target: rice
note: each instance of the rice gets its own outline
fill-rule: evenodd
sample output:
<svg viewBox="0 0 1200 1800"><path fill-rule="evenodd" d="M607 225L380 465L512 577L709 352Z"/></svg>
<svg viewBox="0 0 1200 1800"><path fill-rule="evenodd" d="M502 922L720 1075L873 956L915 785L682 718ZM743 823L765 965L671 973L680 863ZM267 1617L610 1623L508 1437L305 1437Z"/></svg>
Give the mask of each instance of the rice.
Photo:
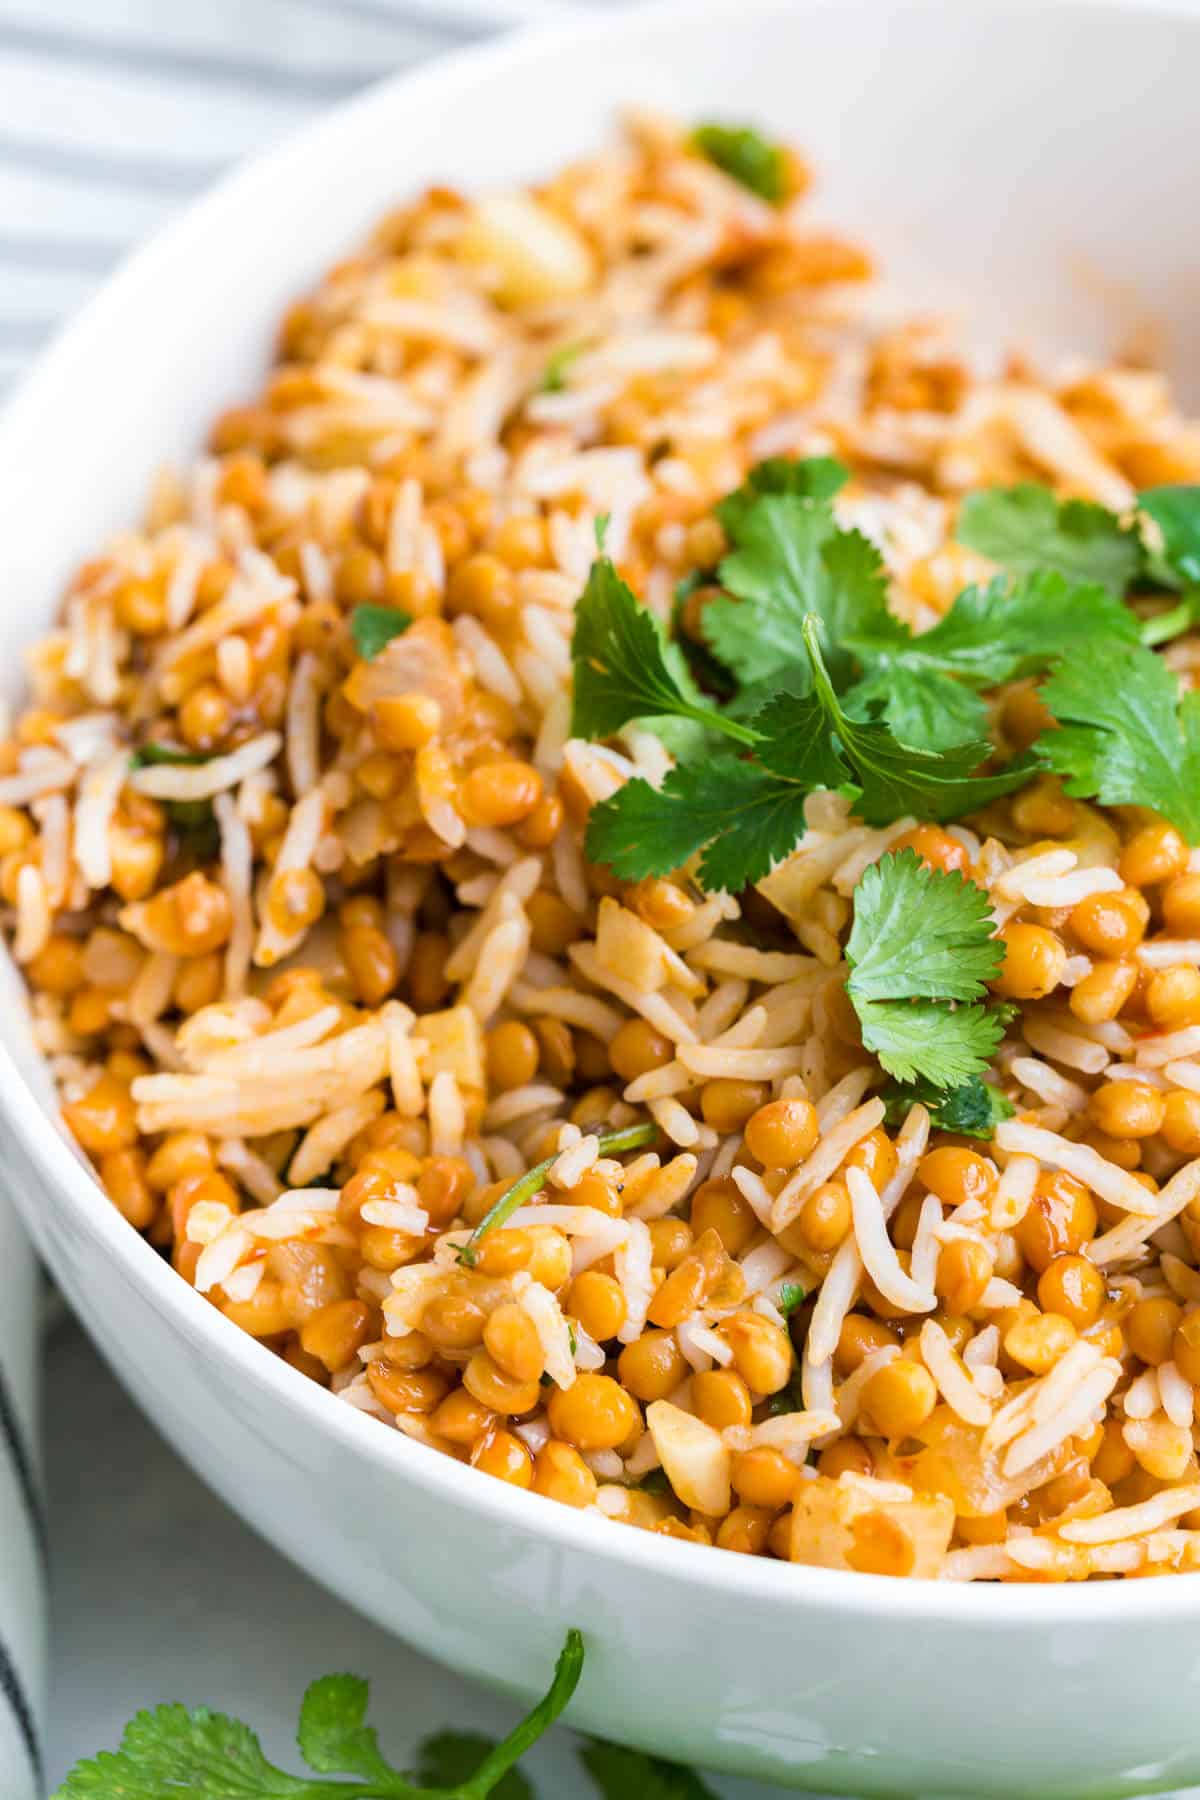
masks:
<svg viewBox="0 0 1200 1800"><path fill-rule="evenodd" d="M844 791L807 794L800 839L751 887L707 894L695 856L667 874L624 879L589 858L589 811L640 778L659 789L688 750L652 717L588 739L574 716L572 643L602 513L608 553L677 646L689 650L730 539L717 511L761 456L836 453L850 471L835 516L877 546L891 611L919 633L993 569L955 536L965 490L1053 476L1070 495L1128 509L1136 486L1200 480L1200 440L1161 386L1081 365L1059 374L968 362L940 325L890 321L820 269L867 272L858 248L811 230L800 196L776 209L703 160L671 121L639 119L627 139L540 188L478 202L436 190L411 202L290 314L265 392L217 426L213 451L158 493L143 527L117 535L69 584L60 629L33 654L31 712L17 719L0 774L4 918L71 1129L114 1198L212 1304L385 1428L484 1468L483 1441L444 1433L510 1326L532 1375L504 1423L519 1484L554 1493L562 1393L588 1376L631 1423L616 1448L580 1448L576 1496L610 1519L708 1542L738 1505L737 1457L773 1451L793 1464L803 1501L762 1552L851 1566L840 1526L806 1542L802 1519L869 1508L942 1579L1083 1579L1200 1566L1190 1319L1200 1308L1200 1160L1181 1152L1200 1085L1200 1027L1158 1028L1152 991L1200 964L1168 882L1149 884L1154 932L1121 955L1144 972L1136 1000L1103 1018L1107 957L1085 921L1128 892L1126 847L1149 815L1071 801L1069 830L1056 781L946 827L915 816L867 826ZM937 847L983 889L997 928L1050 934L1051 991L1014 1005L986 1078L1000 1124L947 1132L861 1044L846 952L862 878L902 843ZM1101 1423L1134 1461L1128 1489L1093 1462L1080 1506L1051 1491ZM1130 1309L1174 1295L1187 1327L1155 1364L1134 1353ZM1082 1325L1056 1315L1081 1257L1104 1272L1098 1318ZM914 1358L928 1416L887 1437L885 1396ZM395 1409L396 1360L448 1397L421 1415ZM645 1356L670 1365L670 1391L647 1412L629 1381ZM1003 753L1010 719L1004 685L985 699ZM1191 679L1200 651L1190 633L1167 658ZM716 1430L708 1410L736 1392L740 1423ZM447 1317L471 1319L470 1345L442 1342ZM980 1493L997 1542L970 1542ZM947 1519L927 1550L913 1508ZM1169 1128L1109 1136L1163 1108ZM308 1343L346 1344L326 1369ZM365 653L372 625L399 627Z"/></svg>

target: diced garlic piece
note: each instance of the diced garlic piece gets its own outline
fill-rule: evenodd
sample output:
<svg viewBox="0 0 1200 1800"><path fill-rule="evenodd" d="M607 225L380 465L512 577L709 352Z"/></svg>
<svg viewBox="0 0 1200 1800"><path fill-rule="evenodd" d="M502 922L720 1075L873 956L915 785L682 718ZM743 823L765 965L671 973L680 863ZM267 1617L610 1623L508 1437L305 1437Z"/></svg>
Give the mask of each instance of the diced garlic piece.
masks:
<svg viewBox="0 0 1200 1800"><path fill-rule="evenodd" d="M732 1455L718 1432L699 1419L667 1401L652 1402L647 1411L646 1420L663 1467L676 1494L684 1504L708 1515L723 1516L729 1509L731 1502L730 1474Z"/></svg>

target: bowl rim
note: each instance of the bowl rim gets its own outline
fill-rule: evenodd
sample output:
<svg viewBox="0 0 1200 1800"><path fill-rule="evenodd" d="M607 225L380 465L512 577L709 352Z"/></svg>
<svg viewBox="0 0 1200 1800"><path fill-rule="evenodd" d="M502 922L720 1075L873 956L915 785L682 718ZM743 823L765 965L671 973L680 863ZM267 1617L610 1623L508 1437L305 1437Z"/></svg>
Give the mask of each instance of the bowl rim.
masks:
<svg viewBox="0 0 1200 1800"><path fill-rule="evenodd" d="M989 1584L930 1580L901 1580L730 1554L628 1528L490 1478L342 1403L235 1326L180 1277L108 1201L95 1175L53 1119L36 1103L8 1045L0 1044L0 1113L53 1193L53 1202L94 1253L109 1258L167 1322L303 1424L391 1476L415 1483L452 1507L599 1560L683 1585L699 1583L727 1598L785 1614L812 1605L866 1618L878 1615L1003 1631L1039 1626L1138 1623L1200 1613L1200 1581ZM38 357L0 413L0 466L18 454L27 419L64 403L75 367L103 350L106 334L130 297L171 277L191 246L220 230L225 215L268 197L377 115L382 122L411 96L461 98L480 84L495 83L537 56L655 32L684 20L688 29L791 10L791 0L658 0L621 13L582 13L461 47L373 84L234 168L129 256ZM1076 13L1148 14L1192 23L1200 45L1200 18L1192 0L1053 0ZM940 0L810 0L811 10L939 12ZM1043 15L1046 0L975 0L975 12L1015 20Z"/></svg>

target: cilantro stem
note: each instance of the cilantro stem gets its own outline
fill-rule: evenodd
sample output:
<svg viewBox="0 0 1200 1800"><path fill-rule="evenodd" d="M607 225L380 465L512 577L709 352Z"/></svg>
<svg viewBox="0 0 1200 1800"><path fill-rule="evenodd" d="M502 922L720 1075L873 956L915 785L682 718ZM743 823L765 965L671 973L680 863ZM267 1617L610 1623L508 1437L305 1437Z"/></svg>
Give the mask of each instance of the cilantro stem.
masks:
<svg viewBox="0 0 1200 1800"><path fill-rule="evenodd" d="M839 709L836 695L828 675L820 645L821 620L817 614L811 612L805 615L802 625L802 635L812 666L814 684L831 717L836 718Z"/></svg>
<svg viewBox="0 0 1200 1800"><path fill-rule="evenodd" d="M733 741L752 749L760 742L761 734L733 719L715 708L688 707L683 715L701 725L716 728Z"/></svg>
<svg viewBox="0 0 1200 1800"><path fill-rule="evenodd" d="M547 1174L557 1159L557 1152L533 1167L509 1186L494 1203L475 1228L467 1242L458 1248L458 1261L474 1268L478 1257L479 1245L484 1236L502 1225L523 1204L534 1197L542 1188ZM599 1135L599 1154L606 1155L641 1148L653 1142L657 1134L657 1125L646 1123Z"/></svg>
<svg viewBox="0 0 1200 1800"><path fill-rule="evenodd" d="M575 1691L583 1669L584 1647L582 1634L572 1627L558 1658L552 1683L546 1695L500 1744L488 1755L472 1777L461 1788L453 1800L483 1800L496 1786L505 1774L561 1715Z"/></svg>

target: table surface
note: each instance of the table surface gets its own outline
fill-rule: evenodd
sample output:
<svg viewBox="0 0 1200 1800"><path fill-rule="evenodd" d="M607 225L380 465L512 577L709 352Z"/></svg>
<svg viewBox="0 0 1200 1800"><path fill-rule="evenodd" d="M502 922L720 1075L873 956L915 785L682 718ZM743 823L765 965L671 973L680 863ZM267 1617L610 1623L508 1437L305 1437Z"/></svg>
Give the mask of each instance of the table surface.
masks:
<svg viewBox="0 0 1200 1800"><path fill-rule="evenodd" d="M349 1610L268 1547L193 1475L137 1411L77 1327L59 1326L48 1345L44 1382L45 1440L52 1554L51 1624L53 1680L47 1773L53 1789L78 1758L115 1745L125 1722L142 1706L168 1700L207 1705L245 1717L284 1766L295 1767L294 1736L298 1700L308 1682L320 1674L348 1668L371 1678L383 1742L398 1762L426 1732L447 1725L501 1737L518 1716L511 1706L448 1673ZM523 1763L542 1800L595 1800L594 1789L578 1768L573 1734L559 1727ZM784 1790L747 1781L709 1779L722 1800L782 1800Z"/></svg>

